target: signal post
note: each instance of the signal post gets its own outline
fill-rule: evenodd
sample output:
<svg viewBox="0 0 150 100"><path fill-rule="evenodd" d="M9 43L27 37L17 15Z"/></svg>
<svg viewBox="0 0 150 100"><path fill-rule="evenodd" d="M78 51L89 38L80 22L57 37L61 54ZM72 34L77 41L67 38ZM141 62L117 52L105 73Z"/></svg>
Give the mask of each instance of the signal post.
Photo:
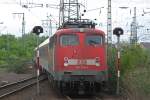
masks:
<svg viewBox="0 0 150 100"><path fill-rule="evenodd" d="M119 95L120 79L120 35L123 35L123 29L119 27L118 27L113 30L113 34L117 36L117 61L116 65L117 75L117 85L116 94Z"/></svg>
<svg viewBox="0 0 150 100"><path fill-rule="evenodd" d="M32 31L32 33L34 33L38 36L37 39L37 47L36 60L37 74L37 92L38 96L40 93L39 82L40 68L39 57L40 59L39 50L39 37L40 33L43 33L43 28L40 26L35 26Z"/></svg>

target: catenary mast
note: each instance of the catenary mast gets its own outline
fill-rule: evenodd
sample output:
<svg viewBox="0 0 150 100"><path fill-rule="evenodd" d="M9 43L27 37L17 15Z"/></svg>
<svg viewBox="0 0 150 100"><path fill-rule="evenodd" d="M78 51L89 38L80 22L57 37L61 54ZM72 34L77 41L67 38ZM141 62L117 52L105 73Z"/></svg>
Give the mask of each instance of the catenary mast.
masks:
<svg viewBox="0 0 150 100"><path fill-rule="evenodd" d="M136 44L137 42L137 27L136 14L136 7L134 7L134 15L133 20L131 24L131 30L130 43L132 44Z"/></svg>
<svg viewBox="0 0 150 100"><path fill-rule="evenodd" d="M112 43L112 24L111 11L111 0L108 0L108 6L107 19L107 43L110 44Z"/></svg>

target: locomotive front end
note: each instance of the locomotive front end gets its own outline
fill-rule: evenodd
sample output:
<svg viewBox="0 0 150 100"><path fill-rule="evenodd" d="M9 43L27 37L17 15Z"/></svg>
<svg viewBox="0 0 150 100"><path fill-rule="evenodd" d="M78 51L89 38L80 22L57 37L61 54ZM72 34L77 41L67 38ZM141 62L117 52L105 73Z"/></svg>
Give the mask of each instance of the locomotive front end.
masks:
<svg viewBox="0 0 150 100"><path fill-rule="evenodd" d="M78 92L78 94L83 94L88 91L92 91L99 90L102 85L102 83L106 82L108 78L106 60L105 50L104 37L105 37L103 32L93 29L85 29L81 31L83 32L73 29L67 29L62 31L61 31L58 37L58 45L56 51L57 66L57 70L58 72L57 77L60 82L59 81L59 86L62 91L72 91L77 90Z"/></svg>

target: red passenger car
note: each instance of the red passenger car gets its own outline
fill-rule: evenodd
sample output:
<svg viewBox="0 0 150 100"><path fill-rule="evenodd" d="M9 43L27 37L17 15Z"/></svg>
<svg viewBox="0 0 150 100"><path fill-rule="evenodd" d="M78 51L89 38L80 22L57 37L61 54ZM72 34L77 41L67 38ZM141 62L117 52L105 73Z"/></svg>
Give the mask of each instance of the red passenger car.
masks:
<svg viewBox="0 0 150 100"><path fill-rule="evenodd" d="M54 80L50 82L52 82L63 92L76 92L80 94L83 94L87 92L92 92L94 93L95 91L100 89L100 86L108 80L108 72L107 74L108 68L106 63L105 36L105 35L103 31L94 28L92 23L88 24L87 23L84 25L80 26L76 25L77 27L72 27L71 25L72 25L76 26L73 24L65 26L57 31L53 36L46 40L41 44L39 45L40 61L40 65L41 65L43 69L45 69L48 74L50 80Z"/></svg>

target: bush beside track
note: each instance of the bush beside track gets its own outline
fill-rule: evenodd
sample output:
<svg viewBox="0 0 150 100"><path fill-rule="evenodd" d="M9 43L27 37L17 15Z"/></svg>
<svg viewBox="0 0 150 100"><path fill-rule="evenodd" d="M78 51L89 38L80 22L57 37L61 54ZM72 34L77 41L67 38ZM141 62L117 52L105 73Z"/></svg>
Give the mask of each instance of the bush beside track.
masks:
<svg viewBox="0 0 150 100"><path fill-rule="evenodd" d="M124 87L125 90L123 91L128 91L129 98L132 100L149 100L150 94L150 77L149 79L150 73L150 51L144 48L143 48L139 45L131 45L124 43L122 43L121 55L121 86ZM109 59L108 61L110 69L109 73L110 73L112 77L110 77L110 81L113 85L113 90L115 90L116 86L116 78L115 63L114 59L116 58L116 52L115 48L111 48L110 50L109 48L109 54L111 51L113 55L110 56L112 57L108 57Z"/></svg>
<svg viewBox="0 0 150 100"><path fill-rule="evenodd" d="M25 73L27 69L27 65L30 63L31 65L33 57L34 53L34 49L37 45L37 36L33 34L27 34L22 37L16 37L13 35L8 34L6 35L1 35L0 38L0 70L11 71L17 73ZM40 37L39 40L40 38L40 43L46 39L48 37ZM24 45L23 42L23 38L24 40Z"/></svg>

